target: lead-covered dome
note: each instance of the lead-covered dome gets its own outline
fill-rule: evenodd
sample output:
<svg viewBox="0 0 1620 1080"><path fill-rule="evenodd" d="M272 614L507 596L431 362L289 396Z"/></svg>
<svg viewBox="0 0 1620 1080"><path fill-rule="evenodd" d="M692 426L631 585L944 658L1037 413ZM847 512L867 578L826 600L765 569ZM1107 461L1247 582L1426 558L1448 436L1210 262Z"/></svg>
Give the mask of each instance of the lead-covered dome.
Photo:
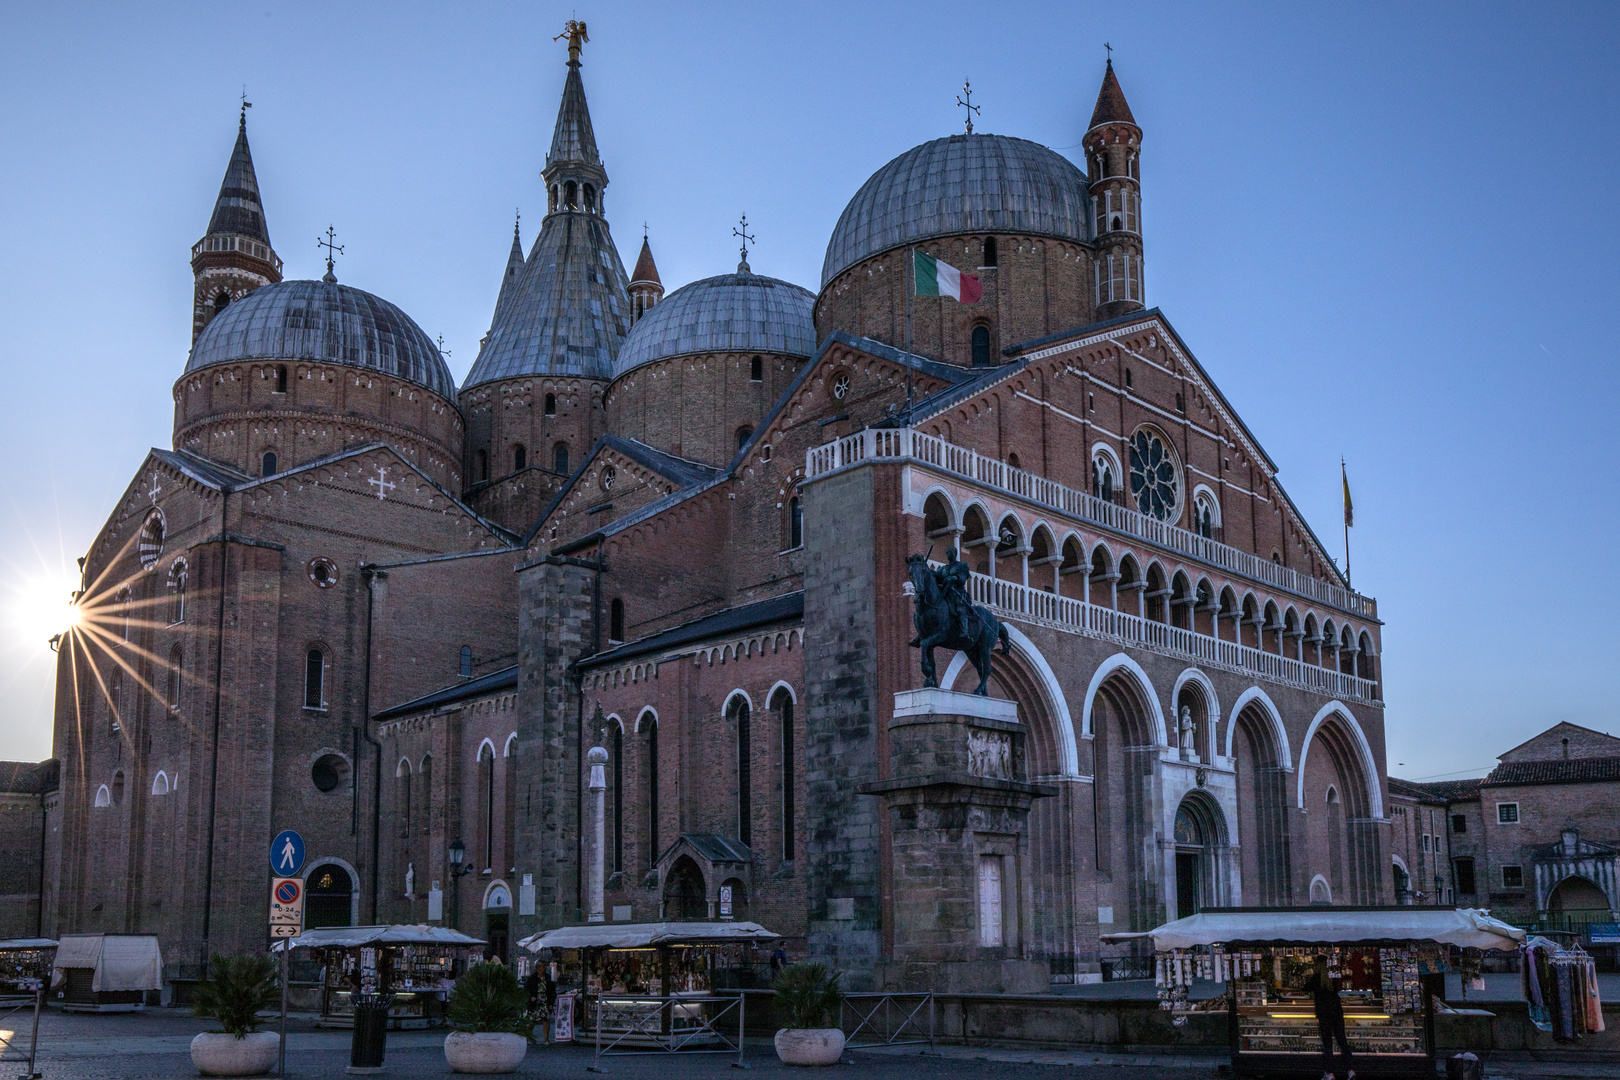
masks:
<svg viewBox="0 0 1620 1080"><path fill-rule="evenodd" d="M873 174L846 206L832 234L824 261L822 286L858 262L886 250L933 237L980 232L1053 236L1081 242L1089 240L1087 178L1077 165L1043 145L1008 136L975 134L944 137L918 146L898 156Z"/></svg>
<svg viewBox="0 0 1620 1080"><path fill-rule="evenodd" d="M814 295L804 288L778 279L742 272L706 278L686 285L666 296L636 322L620 348L613 370L616 378L644 364L672 356L716 352L780 354L807 357L815 352L816 336L812 315Z"/></svg>
<svg viewBox="0 0 1620 1080"><path fill-rule="evenodd" d="M248 360L301 359L359 367L411 381L454 402L455 384L437 346L410 317L395 305L363 290L329 281L291 280L262 287L230 304L210 321L193 345L185 370L187 374L212 365Z"/></svg>

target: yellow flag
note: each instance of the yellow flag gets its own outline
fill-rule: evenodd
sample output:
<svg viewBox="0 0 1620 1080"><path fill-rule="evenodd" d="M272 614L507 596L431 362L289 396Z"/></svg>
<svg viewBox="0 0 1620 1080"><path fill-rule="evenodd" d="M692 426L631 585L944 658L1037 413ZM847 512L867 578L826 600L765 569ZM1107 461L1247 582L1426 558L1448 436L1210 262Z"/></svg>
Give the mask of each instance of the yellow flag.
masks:
<svg viewBox="0 0 1620 1080"><path fill-rule="evenodd" d="M1341 459L1341 474L1343 485L1343 498L1344 522L1346 527L1353 527L1353 504L1344 463Z"/></svg>

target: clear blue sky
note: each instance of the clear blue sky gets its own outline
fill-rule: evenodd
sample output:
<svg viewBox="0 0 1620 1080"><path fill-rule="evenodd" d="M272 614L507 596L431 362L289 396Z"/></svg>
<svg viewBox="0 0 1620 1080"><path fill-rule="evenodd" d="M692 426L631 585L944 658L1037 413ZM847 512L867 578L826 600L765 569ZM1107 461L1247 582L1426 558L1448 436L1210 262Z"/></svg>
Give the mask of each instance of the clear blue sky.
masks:
<svg viewBox="0 0 1620 1080"><path fill-rule="evenodd" d="M870 172L914 144L961 128L953 96L971 76L982 130L1031 138L1075 156L1100 80L1106 40L1143 131L1147 287L1279 465L1282 482L1333 551L1340 549L1339 456L1347 458L1356 500L1354 583L1381 600L1391 771L1413 778L1485 770L1499 752L1559 719L1620 733L1613 683L1617 597L1603 586L1620 529L1610 465L1617 455L1615 346L1620 8L1611 4L846 4L7 4L0 13L0 360L12 391L1 428L0 609L31 611L71 587L73 568L149 446L170 444L173 382L184 364L190 324L189 245L202 236L235 132L238 95L247 84L250 134L272 238L291 276L319 276L316 234L332 223L346 247L339 278L395 301L447 346L462 376L490 317L516 206L529 243L544 207L538 178L564 74L564 45L549 41L571 14L590 23L583 75L611 183L605 206L627 265L646 221L666 286L729 270L737 260L729 229L744 210L759 239L754 269L817 288L825 241L843 205ZM0 758L48 755L52 659L35 618L0 614Z"/></svg>

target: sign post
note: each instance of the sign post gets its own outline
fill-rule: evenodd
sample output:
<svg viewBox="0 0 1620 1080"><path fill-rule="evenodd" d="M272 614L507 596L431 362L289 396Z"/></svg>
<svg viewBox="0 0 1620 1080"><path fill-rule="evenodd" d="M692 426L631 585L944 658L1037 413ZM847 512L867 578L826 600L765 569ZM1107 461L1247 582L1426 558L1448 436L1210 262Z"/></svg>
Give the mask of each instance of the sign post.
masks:
<svg viewBox="0 0 1620 1080"><path fill-rule="evenodd" d="M291 941L301 933L305 902L305 883L303 878L289 876L274 876L271 882L269 924L271 938L282 945L281 970L281 1005L277 1076L285 1077L286 1027ZM271 862L273 872L294 874L303 867L304 847L302 839L295 831L287 830L277 836L272 845Z"/></svg>

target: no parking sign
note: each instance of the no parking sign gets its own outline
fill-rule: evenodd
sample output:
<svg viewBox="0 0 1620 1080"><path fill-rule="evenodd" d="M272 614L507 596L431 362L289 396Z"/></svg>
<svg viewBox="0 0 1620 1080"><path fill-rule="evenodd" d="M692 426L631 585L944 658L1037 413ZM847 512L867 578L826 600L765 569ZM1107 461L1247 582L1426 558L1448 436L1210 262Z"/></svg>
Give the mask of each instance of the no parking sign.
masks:
<svg viewBox="0 0 1620 1080"><path fill-rule="evenodd" d="M271 883L270 913L269 920L273 937L296 937L301 930L303 921L305 894L303 879L291 877L274 877Z"/></svg>

